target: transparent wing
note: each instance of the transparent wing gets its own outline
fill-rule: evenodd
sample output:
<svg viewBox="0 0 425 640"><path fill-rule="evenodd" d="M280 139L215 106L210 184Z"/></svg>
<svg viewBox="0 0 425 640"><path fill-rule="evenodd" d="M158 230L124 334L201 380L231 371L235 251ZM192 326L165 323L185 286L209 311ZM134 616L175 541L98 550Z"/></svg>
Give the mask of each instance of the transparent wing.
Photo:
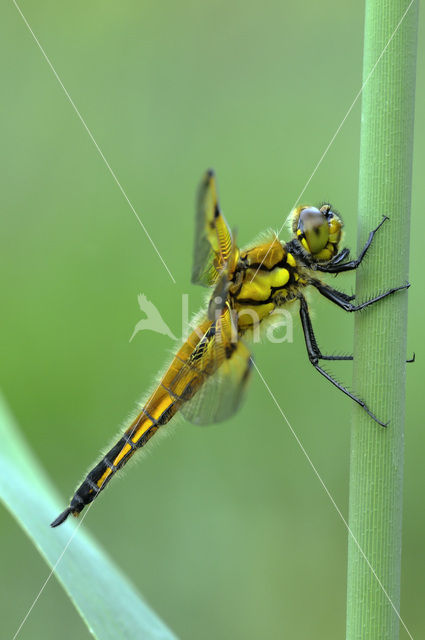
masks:
<svg viewBox="0 0 425 640"><path fill-rule="evenodd" d="M219 274L227 262L232 251L233 244L231 231L224 217L221 212L218 200L216 181L214 172L210 169L205 175L198 189L195 235L192 275L192 283L209 286L215 283Z"/></svg>
<svg viewBox="0 0 425 640"><path fill-rule="evenodd" d="M248 381L251 367L251 353L242 341L238 341L232 353L204 383L192 399L183 405L181 411L185 418L194 424L201 425L206 425L223 421L232 416L238 409L241 404Z"/></svg>
<svg viewBox="0 0 425 640"><path fill-rule="evenodd" d="M208 306L208 318L211 320L217 320L223 313L227 304L228 294L232 276L237 260L238 250L236 246L232 245L231 251L227 263L224 264L216 279L215 285ZM235 326L232 330L237 335ZM232 237L236 237L234 233Z"/></svg>
<svg viewBox="0 0 425 640"><path fill-rule="evenodd" d="M216 321L210 321L202 325L204 333L189 356L176 363L175 374L173 378L163 382L175 398L184 417L195 424L203 425L221 421L231 416L239 407L248 381L251 365L251 353L244 343L237 338L230 309L227 305L221 315Z"/></svg>

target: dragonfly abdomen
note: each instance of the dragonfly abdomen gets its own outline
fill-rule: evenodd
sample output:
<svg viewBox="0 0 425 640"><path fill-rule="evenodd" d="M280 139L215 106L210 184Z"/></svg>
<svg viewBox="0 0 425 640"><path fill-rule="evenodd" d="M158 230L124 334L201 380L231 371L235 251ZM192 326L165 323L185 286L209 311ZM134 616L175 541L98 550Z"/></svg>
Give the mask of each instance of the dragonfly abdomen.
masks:
<svg viewBox="0 0 425 640"><path fill-rule="evenodd" d="M116 444L110 449L100 461L88 474L73 496L69 507L50 525L54 527L60 525L70 514L77 516L85 506L92 502L105 487L119 469L127 463L136 450L144 447L160 427L170 421L177 409L176 400L168 393L168 403L162 402L159 406L160 414L157 419L150 415L144 407L140 413ZM160 391L164 395L163 387L160 385L151 398L149 404Z"/></svg>
<svg viewBox="0 0 425 640"><path fill-rule="evenodd" d="M118 470L124 466L135 452L146 444L159 428L169 422L184 402L191 398L204 382L205 375L194 367L187 367L188 361L195 350L205 330L211 326L211 321L206 321L193 332L179 350L159 384L140 412L117 442L88 474L75 493L68 508L64 511L52 522L51 526L56 527L66 520L70 514L77 516L87 504L91 503L104 488ZM178 375L180 371L186 372L180 379Z"/></svg>
<svg viewBox="0 0 425 640"><path fill-rule="evenodd" d="M142 411L130 427L117 442L88 474L75 493L68 508L52 523L52 527L58 526L71 514L77 516L85 506L92 502L105 487L118 470L126 464L136 450L144 446L156 432L160 425L160 421L153 421ZM163 419L163 424L172 417L169 406L167 419Z"/></svg>

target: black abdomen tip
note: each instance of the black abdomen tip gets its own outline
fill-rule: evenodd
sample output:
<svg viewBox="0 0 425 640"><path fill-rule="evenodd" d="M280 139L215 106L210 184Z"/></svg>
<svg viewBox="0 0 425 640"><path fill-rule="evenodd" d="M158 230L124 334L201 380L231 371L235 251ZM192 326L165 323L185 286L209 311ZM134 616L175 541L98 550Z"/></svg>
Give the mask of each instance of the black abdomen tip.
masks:
<svg viewBox="0 0 425 640"><path fill-rule="evenodd" d="M53 528L58 526L64 522L72 512L72 511L71 507L69 507L61 513L51 524L50 526Z"/></svg>

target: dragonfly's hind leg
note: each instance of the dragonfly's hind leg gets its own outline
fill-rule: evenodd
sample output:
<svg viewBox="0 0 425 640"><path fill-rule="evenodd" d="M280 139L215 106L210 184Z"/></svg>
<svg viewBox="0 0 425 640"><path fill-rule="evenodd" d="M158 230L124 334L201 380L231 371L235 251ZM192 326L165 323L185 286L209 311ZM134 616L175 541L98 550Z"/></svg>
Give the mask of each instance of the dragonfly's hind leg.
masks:
<svg viewBox="0 0 425 640"><path fill-rule="evenodd" d="M324 357L319 350L312 326L307 303L304 297L300 295L300 316L302 325L309 359L317 371L323 375L328 380L341 391L362 407L370 417L380 425L386 427L387 425L381 421L370 411L365 402L353 394L323 369L319 364L320 359L332 360L341 359L351 359L353 356L333 356Z"/></svg>
<svg viewBox="0 0 425 640"><path fill-rule="evenodd" d="M318 358L323 360L338 361L353 361L354 358L353 355L345 355L341 356L333 355L324 355L320 353L319 352L318 357ZM406 363L414 363L415 361L415 353L413 353L412 357L406 360Z"/></svg>

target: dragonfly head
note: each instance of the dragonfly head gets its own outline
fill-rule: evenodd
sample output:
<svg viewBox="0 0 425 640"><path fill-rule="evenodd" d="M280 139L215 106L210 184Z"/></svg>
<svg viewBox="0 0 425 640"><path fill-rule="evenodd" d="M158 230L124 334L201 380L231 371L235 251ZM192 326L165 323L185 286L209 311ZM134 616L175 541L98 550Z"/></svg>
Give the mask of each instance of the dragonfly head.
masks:
<svg viewBox="0 0 425 640"><path fill-rule="evenodd" d="M295 209L292 216L292 229L298 241L306 252L312 257L315 262L326 262L332 259L338 252L338 246L340 242L342 234L343 223L340 217L332 209L330 204L325 204L319 208L311 206L300 206Z"/></svg>

